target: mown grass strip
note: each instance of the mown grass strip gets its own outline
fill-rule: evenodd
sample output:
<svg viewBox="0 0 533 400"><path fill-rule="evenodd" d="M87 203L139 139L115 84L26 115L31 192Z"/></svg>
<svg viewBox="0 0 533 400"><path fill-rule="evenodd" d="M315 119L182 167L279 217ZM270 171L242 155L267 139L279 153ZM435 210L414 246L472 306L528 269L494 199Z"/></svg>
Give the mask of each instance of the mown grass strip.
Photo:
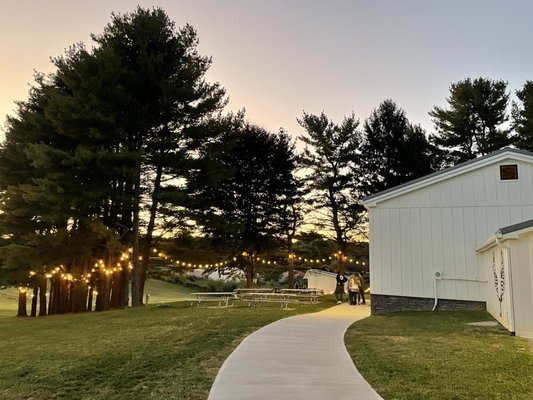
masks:
<svg viewBox="0 0 533 400"><path fill-rule="evenodd" d="M434 312L398 313L370 317L351 326L345 337L347 348L359 370L371 385L387 400L458 400L462 399L521 400L533 400L533 352L525 339L510 336L502 327L483 327L468 325L469 322L493 320L486 312Z"/></svg>

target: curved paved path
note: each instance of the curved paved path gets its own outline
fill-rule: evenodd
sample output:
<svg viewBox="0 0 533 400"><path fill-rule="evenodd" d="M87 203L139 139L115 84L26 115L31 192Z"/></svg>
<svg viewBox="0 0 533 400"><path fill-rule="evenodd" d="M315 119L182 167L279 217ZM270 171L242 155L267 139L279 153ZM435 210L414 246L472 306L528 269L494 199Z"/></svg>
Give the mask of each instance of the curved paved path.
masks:
<svg viewBox="0 0 533 400"><path fill-rule="evenodd" d="M242 342L226 360L219 371L210 392L208 400L300 400L346 399L369 400L382 399L363 378L354 365L344 345L343 337L348 327L354 322L370 315L369 305L350 306L345 303L317 313L296 316L280 320L264 327L245 338Z"/></svg>

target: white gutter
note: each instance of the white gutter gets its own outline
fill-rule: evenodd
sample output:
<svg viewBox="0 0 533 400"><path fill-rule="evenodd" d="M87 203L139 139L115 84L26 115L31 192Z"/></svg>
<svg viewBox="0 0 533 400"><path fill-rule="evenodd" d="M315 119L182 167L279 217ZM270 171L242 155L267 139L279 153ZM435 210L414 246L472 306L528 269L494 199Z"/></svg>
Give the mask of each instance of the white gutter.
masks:
<svg viewBox="0 0 533 400"><path fill-rule="evenodd" d="M515 336L515 315L514 298L513 291L512 274L511 259L511 255L510 246L502 244L501 240L503 236L501 233L497 233L495 238L497 246L502 249L506 249L508 263L509 285L509 294L511 311L510 316L510 325L511 327L510 332L511 336Z"/></svg>

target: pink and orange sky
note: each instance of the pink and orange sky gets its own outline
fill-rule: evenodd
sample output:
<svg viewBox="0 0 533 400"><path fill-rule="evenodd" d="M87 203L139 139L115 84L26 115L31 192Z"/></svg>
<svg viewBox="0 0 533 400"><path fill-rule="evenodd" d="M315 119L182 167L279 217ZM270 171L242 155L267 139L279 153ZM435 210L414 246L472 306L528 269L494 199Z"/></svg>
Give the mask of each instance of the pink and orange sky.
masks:
<svg viewBox="0 0 533 400"><path fill-rule="evenodd" d="M362 122L384 99L391 98L405 110L411 122L421 124L429 133L434 129L427 112L435 105L445 106L451 83L468 77L475 78L480 76L508 81L511 93L521 87L526 80L533 80L532 24L533 4L527 0L449 0L440 2L423 0L327 0L178 0L158 1L100 0L86 1L64 0L3 0L0 4L0 127L4 126L6 115L13 113L15 100L25 100L34 71L49 72L53 70L49 57L61 55L70 44L81 41L91 46L90 33L99 33L110 20L111 12L123 13L133 11L137 5L162 7L179 26L189 23L197 29L200 41L200 53L213 56L213 64L208 74L208 81L218 81L225 87L230 98L228 110L246 108L249 121L274 131L282 126L295 137L304 133L296 120L303 112L318 113L322 111L338 122L353 111Z"/></svg>

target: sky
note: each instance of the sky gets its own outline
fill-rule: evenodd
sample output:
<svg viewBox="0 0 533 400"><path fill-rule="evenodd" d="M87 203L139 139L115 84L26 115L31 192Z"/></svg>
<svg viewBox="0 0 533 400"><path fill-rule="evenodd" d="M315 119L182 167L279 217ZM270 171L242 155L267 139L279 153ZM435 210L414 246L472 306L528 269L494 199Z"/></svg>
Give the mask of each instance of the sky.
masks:
<svg viewBox="0 0 533 400"><path fill-rule="evenodd" d="M445 107L451 83L468 78L482 77L507 81L511 95L528 80L533 80L533 54L531 42L533 35L533 3L528 0L448 0L444 1L418 0L175 0L162 1L98 0L86 1L64 0L0 0L0 132L5 130L5 117L14 114L15 102L26 99L35 71L47 73L55 71L49 59L60 55L71 45L80 41L91 47L90 33L99 34L111 20L111 13L130 13L139 5L145 8L162 7L179 28L188 23L198 31L200 54L212 57L212 65L207 75L208 82L220 82L230 98L226 111L235 111L245 108L248 120L274 132L282 127L295 138L305 133L296 120L305 112L317 115L323 111L336 123L353 112L362 123L384 99L392 99L403 109L411 122L422 126L429 133L435 132L428 112L435 106Z"/></svg>

